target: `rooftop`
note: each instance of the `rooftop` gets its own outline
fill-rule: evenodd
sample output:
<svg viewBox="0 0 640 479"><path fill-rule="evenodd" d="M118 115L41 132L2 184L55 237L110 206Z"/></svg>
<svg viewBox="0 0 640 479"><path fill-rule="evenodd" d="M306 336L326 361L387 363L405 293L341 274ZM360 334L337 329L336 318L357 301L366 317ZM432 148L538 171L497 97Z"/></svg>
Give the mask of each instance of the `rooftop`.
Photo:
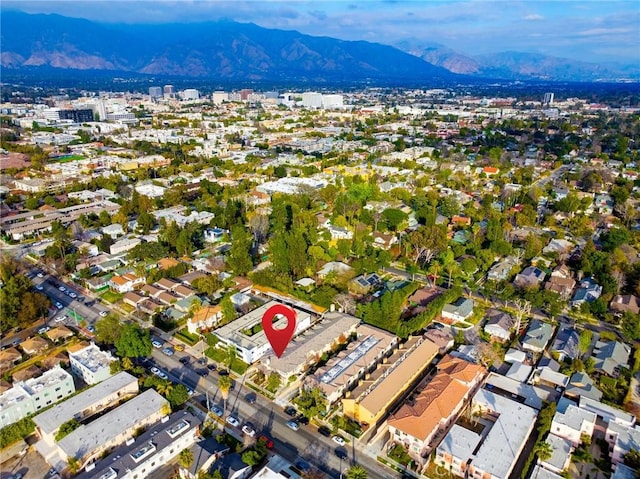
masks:
<svg viewBox="0 0 640 479"><path fill-rule="evenodd" d="M460 459L464 462L471 457L474 451L479 446L482 436L457 424L454 424L442 441L438 447L438 451L448 454Z"/></svg>
<svg viewBox="0 0 640 479"><path fill-rule="evenodd" d="M138 388L138 381L135 377L126 372L121 372L92 387L41 413L33 418L34 422L45 434L50 434L57 430L63 423L73 418L76 414L103 402L105 397L109 396L126 387L135 386L136 392Z"/></svg>
<svg viewBox="0 0 640 479"><path fill-rule="evenodd" d="M130 432L148 417L159 411L169 403L153 389L149 389L113 410L86 425L81 426L58 442L59 448L63 450L68 457L73 456L79 458L91 453L104 444L112 441L123 433Z"/></svg>
<svg viewBox="0 0 640 479"><path fill-rule="evenodd" d="M0 410L8 407L13 404L23 401L28 397L36 394L41 390L68 380L73 382L72 376L66 371L59 367L55 368L45 372L40 376L21 382L14 383L13 387L0 394Z"/></svg>
<svg viewBox="0 0 640 479"><path fill-rule="evenodd" d="M537 416L537 411L525 405L498 395L485 389L480 389L473 398L473 403L498 414L497 419L489 431L472 462L472 466L496 477L505 478L509 475L520 453L520 450L530 433Z"/></svg>
<svg viewBox="0 0 640 479"><path fill-rule="evenodd" d="M94 373L105 367L109 367L110 363L116 359L107 351L103 351L93 343L81 350L73 352L69 352L70 359L75 360L84 367Z"/></svg>

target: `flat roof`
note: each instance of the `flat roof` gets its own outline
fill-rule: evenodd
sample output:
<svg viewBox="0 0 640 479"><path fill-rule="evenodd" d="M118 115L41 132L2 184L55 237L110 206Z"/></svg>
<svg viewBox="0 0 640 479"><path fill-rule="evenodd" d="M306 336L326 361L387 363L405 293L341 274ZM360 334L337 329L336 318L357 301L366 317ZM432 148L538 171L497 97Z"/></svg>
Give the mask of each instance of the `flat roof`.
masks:
<svg viewBox="0 0 640 479"><path fill-rule="evenodd" d="M169 403L155 390L149 389L113 410L86 425L81 426L58 442L58 447L69 457L73 456L79 458L91 453L103 444L110 442L124 432L129 431L133 434L133 429L138 426L140 422L159 411Z"/></svg>
<svg viewBox="0 0 640 479"><path fill-rule="evenodd" d="M542 409L543 401L549 400L551 392L545 390L495 373L490 373L486 380L486 384L518 396L524 398L524 404L539 410Z"/></svg>
<svg viewBox="0 0 640 479"><path fill-rule="evenodd" d="M473 399L473 404L480 404L484 408L498 414L498 418L489 431L472 461L472 466L496 477L507 478L520 454L520 452L532 429L538 413L532 408L484 389L479 389Z"/></svg>
<svg viewBox="0 0 640 479"><path fill-rule="evenodd" d="M107 351L103 351L93 343L83 349L75 352L69 352L69 357L73 359L89 370L94 373L105 367L109 367L110 363L116 359Z"/></svg>
<svg viewBox="0 0 640 479"><path fill-rule="evenodd" d="M636 417L621 410L584 396L581 396L579 400L579 407L592 412L601 417L608 422L613 419L616 422L623 424L634 425Z"/></svg>
<svg viewBox="0 0 640 479"><path fill-rule="evenodd" d="M74 415L91 407L102 402L104 398L134 383L137 391L138 383L137 378L128 373L123 371L90 388L85 390L61 403L39 414L33 418L36 425L46 434L50 434L57 430L61 425L74 417Z"/></svg>
<svg viewBox="0 0 640 479"><path fill-rule="evenodd" d="M168 420L164 423L160 421L152 425L129 445L125 445L115 449L105 458L96 462L95 467L91 471L82 473L77 476L78 479L87 479L107 477L117 478L126 475L128 471L136 468L143 458L147 460L159 454L179 437L199 426L201 421L186 411L179 411L168 416ZM111 474L112 469L117 475ZM152 442L154 447L149 447Z"/></svg>
<svg viewBox="0 0 640 479"><path fill-rule="evenodd" d="M287 348L286 352L281 358L277 358L275 355L270 358L269 368L276 370L287 376L308 360L309 354L320 351L331 345L342 335L353 329L360 321L360 319L345 313L333 312L326 313L322 321L308 329L292 340Z"/></svg>
<svg viewBox="0 0 640 479"><path fill-rule="evenodd" d="M254 326L261 323L263 316L269 308L280 303L272 300L254 310L227 324L215 330L214 333L222 339L232 342L246 350L250 350L264 346L268 343L265 333L262 330L250 336L246 335L241 331L250 329ZM296 333L300 331L299 327L306 320L310 320L310 315L299 309L294 307L296 314ZM286 323L286 319L281 317L274 322L274 328L278 328Z"/></svg>
<svg viewBox="0 0 640 479"><path fill-rule="evenodd" d="M73 377L66 371L58 366L45 372L40 376L29 379L23 382L16 382L13 387L0 394L0 409L4 409L14 403L22 401L28 396L32 396L42 389L70 380L73 384Z"/></svg>
<svg viewBox="0 0 640 479"><path fill-rule="evenodd" d="M403 355L388 371L379 381L373 384L370 391L364 393L362 399L358 398L361 406L372 412L376 412L384 409L402 391L407 387L409 382L418 374L422 371L427 368L439 352L438 346L434 343L427 339L422 339L418 346L406 351Z"/></svg>
<svg viewBox="0 0 640 479"><path fill-rule="evenodd" d="M437 449L440 452L451 455L456 458L461 459L464 463L473 455L473 451L477 448L482 438L482 436L455 423L439 445Z"/></svg>

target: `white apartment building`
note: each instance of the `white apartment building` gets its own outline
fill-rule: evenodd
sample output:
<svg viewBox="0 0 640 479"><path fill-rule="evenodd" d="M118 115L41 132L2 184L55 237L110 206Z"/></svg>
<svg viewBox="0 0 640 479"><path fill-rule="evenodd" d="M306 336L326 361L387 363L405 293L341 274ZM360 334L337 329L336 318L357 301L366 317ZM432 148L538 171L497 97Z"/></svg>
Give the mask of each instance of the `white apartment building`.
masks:
<svg viewBox="0 0 640 479"><path fill-rule="evenodd" d="M571 442L574 448L582 443L581 436L585 435L591 438L593 434L596 422L596 414L592 412L580 408L574 405L569 405L564 412L557 411L553 419L550 432L555 435L563 438Z"/></svg>
<svg viewBox="0 0 640 479"><path fill-rule="evenodd" d="M246 363L251 364L257 361L267 354L271 354L272 350L271 346L263 330L261 330L252 335L247 334L253 327L260 324L263 316L269 308L281 303L274 301L270 301L230 323L215 330L214 333L224 345L233 345L236 349L238 356ZM311 317L309 313L297 308L292 308L296 313L296 328L294 332L294 337L311 326ZM286 318L280 318L273 323L275 328L282 327L286 322Z"/></svg>
<svg viewBox="0 0 640 479"><path fill-rule="evenodd" d="M110 365L116 359L107 351L103 351L93 343L83 348L73 352L69 351L70 365L73 373L84 381L87 385L93 385L103 381L111 376Z"/></svg>
<svg viewBox="0 0 640 479"><path fill-rule="evenodd" d="M200 421L187 411L179 411L168 416L164 416L160 421L153 424L142 434L136 438L130 437L124 445L114 450L105 458L87 465L84 472L77 476L78 479L108 478L117 479L137 479L146 477L155 470L171 462L177 457L182 450L190 448L198 438L199 427Z"/></svg>
<svg viewBox="0 0 640 479"><path fill-rule="evenodd" d="M13 387L0 394L0 427L4 427L20 420L46 407L67 397L75 392L75 386L72 375L60 367L57 366L38 377L14 383Z"/></svg>

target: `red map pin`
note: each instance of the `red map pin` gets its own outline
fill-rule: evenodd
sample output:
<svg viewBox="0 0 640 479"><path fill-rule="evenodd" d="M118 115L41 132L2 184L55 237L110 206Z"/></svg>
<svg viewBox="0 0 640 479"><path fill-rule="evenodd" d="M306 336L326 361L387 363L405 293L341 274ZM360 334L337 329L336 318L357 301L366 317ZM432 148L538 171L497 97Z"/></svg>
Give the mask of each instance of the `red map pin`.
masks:
<svg viewBox="0 0 640 479"><path fill-rule="evenodd" d="M296 326L296 313L293 309L281 304L277 304L270 307L264 314L262 318L262 322L263 330L272 347L273 350L278 358L281 357L293 336ZM276 315L282 315L287 319L287 323L285 327L281 329L274 328L273 319Z"/></svg>

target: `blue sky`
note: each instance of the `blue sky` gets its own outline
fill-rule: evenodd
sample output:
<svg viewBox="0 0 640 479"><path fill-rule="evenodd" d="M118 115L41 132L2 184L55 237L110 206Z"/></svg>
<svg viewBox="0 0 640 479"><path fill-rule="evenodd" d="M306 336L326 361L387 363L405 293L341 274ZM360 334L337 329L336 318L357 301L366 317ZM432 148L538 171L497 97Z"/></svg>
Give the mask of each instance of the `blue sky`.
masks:
<svg viewBox="0 0 640 479"><path fill-rule="evenodd" d="M3 0L2 6L32 13L54 13L104 22L148 23L193 22L225 18L243 22L252 22L264 27L295 30L315 36L327 36L348 40L364 40L388 44L408 41L415 45L430 45L438 43L469 55L507 51L522 51L540 53L586 61L640 63L640 0L605 1L601 0L521 1L516 0L418 1L373 0L357 1L342 0L286 1L226 1L204 0L142 1L111 0L107 1L17 1Z"/></svg>

